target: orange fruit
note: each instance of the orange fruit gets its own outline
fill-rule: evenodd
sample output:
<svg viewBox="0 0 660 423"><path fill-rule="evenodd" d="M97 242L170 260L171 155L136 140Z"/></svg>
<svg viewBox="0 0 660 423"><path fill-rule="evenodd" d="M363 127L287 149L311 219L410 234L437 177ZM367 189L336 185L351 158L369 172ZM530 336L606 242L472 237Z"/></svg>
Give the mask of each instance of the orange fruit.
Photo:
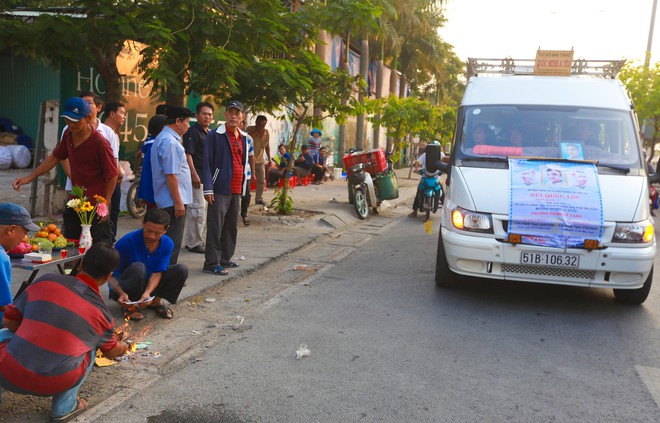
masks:
<svg viewBox="0 0 660 423"><path fill-rule="evenodd" d="M53 233L59 237L61 235L61 231L58 227Z"/></svg>
<svg viewBox="0 0 660 423"><path fill-rule="evenodd" d="M47 238L48 236L48 232L43 230L41 230L36 233L36 237L41 238Z"/></svg>
<svg viewBox="0 0 660 423"><path fill-rule="evenodd" d="M49 224L46 228L47 231L49 232L53 232L58 229L57 228L56 224Z"/></svg>
<svg viewBox="0 0 660 423"><path fill-rule="evenodd" d="M37 251L39 248L40 247L36 244L33 244L32 247L32 251Z"/></svg>
<svg viewBox="0 0 660 423"><path fill-rule="evenodd" d="M58 235L54 234L56 233L52 233L48 235L48 239L53 242L58 238Z"/></svg>

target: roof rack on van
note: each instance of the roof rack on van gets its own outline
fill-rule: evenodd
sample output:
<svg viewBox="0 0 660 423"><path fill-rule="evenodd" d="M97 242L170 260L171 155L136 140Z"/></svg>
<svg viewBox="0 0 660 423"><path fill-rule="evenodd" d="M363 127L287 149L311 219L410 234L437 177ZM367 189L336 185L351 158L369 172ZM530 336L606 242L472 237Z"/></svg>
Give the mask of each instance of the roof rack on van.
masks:
<svg viewBox="0 0 660 423"><path fill-rule="evenodd" d="M535 59L513 59L508 57L503 59L473 58L468 58L467 67L467 79L482 74L525 75L534 75ZM597 60L577 59L573 61L571 69L571 75L582 76L588 76L614 79L625 64L626 60Z"/></svg>

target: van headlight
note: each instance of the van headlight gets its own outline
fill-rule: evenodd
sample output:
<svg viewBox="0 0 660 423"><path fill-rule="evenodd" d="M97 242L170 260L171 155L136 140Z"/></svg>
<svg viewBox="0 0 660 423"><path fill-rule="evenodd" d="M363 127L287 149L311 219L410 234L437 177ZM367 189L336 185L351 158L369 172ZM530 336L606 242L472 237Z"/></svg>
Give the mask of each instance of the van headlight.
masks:
<svg viewBox="0 0 660 423"><path fill-rule="evenodd" d="M492 218L490 214L480 213L470 211L460 208L455 208L452 212L451 216L452 218L452 222L455 228L462 230L485 233L493 233Z"/></svg>
<svg viewBox="0 0 660 423"><path fill-rule="evenodd" d="M643 222L625 223L617 223L615 229L612 242L623 243L647 243L652 241L654 236L654 225L648 221L641 221Z"/></svg>

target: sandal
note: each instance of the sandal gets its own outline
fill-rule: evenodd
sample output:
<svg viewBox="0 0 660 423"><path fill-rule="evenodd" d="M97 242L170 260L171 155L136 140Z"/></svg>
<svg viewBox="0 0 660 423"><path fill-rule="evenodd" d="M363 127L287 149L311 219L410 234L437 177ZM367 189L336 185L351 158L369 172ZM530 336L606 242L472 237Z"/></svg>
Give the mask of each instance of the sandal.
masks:
<svg viewBox="0 0 660 423"><path fill-rule="evenodd" d="M227 262L221 263L221 267L222 266L225 268L238 268L239 266L237 263L231 261Z"/></svg>
<svg viewBox="0 0 660 423"><path fill-rule="evenodd" d="M165 319L172 319L173 317L173 313L171 309L164 304L158 304L160 305L155 305L147 306L147 308L154 310L159 316Z"/></svg>
<svg viewBox="0 0 660 423"><path fill-rule="evenodd" d="M140 311L136 309L134 310L127 309L123 309L123 313L125 320L133 320L138 321L136 320L141 320L145 317L144 316Z"/></svg>
<svg viewBox="0 0 660 423"><path fill-rule="evenodd" d="M216 267L207 268L203 269L203 272L206 273L212 274L225 276L229 274L222 266L214 266Z"/></svg>
<svg viewBox="0 0 660 423"><path fill-rule="evenodd" d="M81 398L78 398L77 401L76 407L69 413L63 416L53 416L50 418L54 421L62 421L67 420L70 418L83 411L88 405L87 401Z"/></svg>
<svg viewBox="0 0 660 423"><path fill-rule="evenodd" d="M248 217L247 216L243 216L242 218L244 225L245 226L249 226L251 223Z"/></svg>

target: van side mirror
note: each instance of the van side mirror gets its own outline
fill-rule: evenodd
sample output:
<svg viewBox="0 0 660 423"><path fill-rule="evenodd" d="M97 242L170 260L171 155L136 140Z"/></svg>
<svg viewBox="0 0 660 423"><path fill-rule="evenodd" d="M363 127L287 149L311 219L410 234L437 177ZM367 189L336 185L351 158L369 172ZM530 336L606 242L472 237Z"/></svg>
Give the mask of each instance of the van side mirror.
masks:
<svg viewBox="0 0 660 423"><path fill-rule="evenodd" d="M450 165L441 161L441 155L440 146L436 144L430 144L425 147L426 161L426 167L427 171L432 172L439 170L444 173L448 174Z"/></svg>

